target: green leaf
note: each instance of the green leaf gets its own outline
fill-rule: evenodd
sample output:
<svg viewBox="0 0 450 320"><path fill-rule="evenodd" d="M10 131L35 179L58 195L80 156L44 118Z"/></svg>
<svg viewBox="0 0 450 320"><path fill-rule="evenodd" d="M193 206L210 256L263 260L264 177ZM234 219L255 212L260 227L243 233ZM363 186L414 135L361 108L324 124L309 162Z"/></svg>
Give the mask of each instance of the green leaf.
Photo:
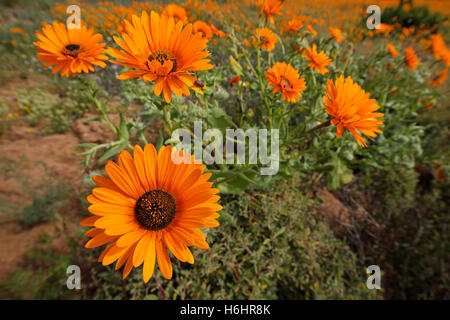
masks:
<svg viewBox="0 0 450 320"><path fill-rule="evenodd" d="M340 158L334 153L331 161L326 164L331 165L332 169L328 174L328 187L331 189L337 189L346 184L352 181L353 177L352 170L348 168Z"/></svg>
<svg viewBox="0 0 450 320"><path fill-rule="evenodd" d="M124 140L121 140L119 144L115 145L115 146L108 150L99 158L98 162L102 162L107 160L112 157L118 154L128 145L128 141Z"/></svg>
<svg viewBox="0 0 450 320"><path fill-rule="evenodd" d="M126 140L127 142L129 138L129 134L127 126L127 122L123 115L123 113L120 113L120 123L119 132L120 138Z"/></svg>
<svg viewBox="0 0 450 320"><path fill-rule="evenodd" d="M229 61L231 69L233 70L236 75L243 76L243 69L241 65L235 60L233 56L230 55L229 57Z"/></svg>

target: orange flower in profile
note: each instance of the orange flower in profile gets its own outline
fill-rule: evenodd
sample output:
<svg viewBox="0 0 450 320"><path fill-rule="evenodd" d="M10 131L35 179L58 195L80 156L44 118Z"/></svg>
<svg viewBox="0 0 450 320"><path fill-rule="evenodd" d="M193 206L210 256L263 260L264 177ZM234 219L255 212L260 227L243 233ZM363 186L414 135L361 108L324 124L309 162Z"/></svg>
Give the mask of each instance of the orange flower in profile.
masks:
<svg viewBox="0 0 450 320"><path fill-rule="evenodd" d="M164 9L162 13L170 17L174 17L175 22L180 21L181 21L185 24L189 23L188 22L188 17L185 9L182 7L178 5L174 4L168 4Z"/></svg>
<svg viewBox="0 0 450 320"><path fill-rule="evenodd" d="M388 51L394 58L398 56L399 53L398 52L395 48L391 43L388 43L387 45L387 49Z"/></svg>
<svg viewBox="0 0 450 320"><path fill-rule="evenodd" d="M431 51L432 51L435 58L440 60L444 62L447 66L450 66L450 50L446 48L446 44L441 34L435 34L430 36L431 42Z"/></svg>
<svg viewBox="0 0 450 320"><path fill-rule="evenodd" d="M272 24L274 24L274 15L281 15L281 12L283 8L283 1L277 0L258 0L256 4L257 7L263 9L263 13L266 19Z"/></svg>
<svg viewBox="0 0 450 320"><path fill-rule="evenodd" d="M175 24L174 19L165 15L161 16L152 10L150 17L144 10L141 17L133 15L130 22L125 20L126 32L121 34L124 40L114 36L115 41L122 49L109 48L108 53L118 60L111 62L138 70L131 70L119 75L119 79L123 80L135 78L145 81L156 81L154 87L154 93L158 96L163 93L166 102L171 102L172 92L178 96L191 94L188 87L202 94L201 88L196 78L192 72L206 70L213 68L209 59L204 59L210 54L205 49L208 41L202 38L201 33L192 34L193 29L191 24L184 25L180 20Z"/></svg>
<svg viewBox="0 0 450 320"><path fill-rule="evenodd" d="M411 70L415 70L419 64L419 61L417 56L415 53L413 48L412 47L408 47L405 51L405 59L409 69Z"/></svg>
<svg viewBox="0 0 450 320"><path fill-rule="evenodd" d="M342 32L340 29L336 28L329 27L328 30L328 31L333 38L339 43L344 39L344 35L343 37Z"/></svg>
<svg viewBox="0 0 450 320"><path fill-rule="evenodd" d="M226 35L224 32L216 28L213 23L208 24L210 25L211 29L214 34L215 35L222 38L223 37L227 36Z"/></svg>
<svg viewBox="0 0 450 320"><path fill-rule="evenodd" d="M423 106L423 108L428 109L432 109L433 107L433 102L431 101L429 102Z"/></svg>
<svg viewBox="0 0 450 320"><path fill-rule="evenodd" d="M375 33L378 34L388 35L394 30L394 26L387 24L383 23L380 23L378 27L378 28L375 29Z"/></svg>
<svg viewBox="0 0 450 320"><path fill-rule="evenodd" d="M448 69L446 68L441 71L439 71L434 79L432 80L431 85L434 86L438 86L444 83L448 76Z"/></svg>
<svg viewBox="0 0 450 320"><path fill-rule="evenodd" d="M25 35L27 34L26 31L19 27L14 27L16 28L12 28L9 30L11 34L21 34Z"/></svg>
<svg viewBox="0 0 450 320"><path fill-rule="evenodd" d="M308 66L314 68L319 74L323 75L329 71L326 67L327 66L331 65L331 59L325 54L323 50L319 53L317 52L317 48L316 44L313 44L312 47L308 47L304 52L303 57L309 61L309 62Z"/></svg>
<svg viewBox="0 0 450 320"><path fill-rule="evenodd" d="M107 66L103 60L108 60L108 56L104 55L105 49L105 43L101 42L103 36L99 34L94 34L94 28L87 29L86 25L82 25L80 29L67 29L65 24L55 21L52 25L45 23L43 27L42 32L38 31L35 32L39 40L33 43L39 50L38 56L40 61L45 62L45 67L54 66L51 73L56 73L60 71L62 76L69 77L69 75L74 76L78 73L82 72L86 73L94 71L94 64L103 68Z"/></svg>
<svg viewBox="0 0 450 320"><path fill-rule="evenodd" d="M265 28L260 28L256 29L256 38L254 42L253 42L256 47L258 44L258 37L259 39L259 43L261 44L261 48L262 50L271 51L275 49L275 45L278 41L278 37L268 28L264 27Z"/></svg>
<svg viewBox="0 0 450 320"><path fill-rule="evenodd" d="M311 33L313 38L316 37L317 33L311 25L307 25L306 28L306 30L310 32Z"/></svg>
<svg viewBox="0 0 450 320"><path fill-rule="evenodd" d="M359 146L367 147L365 140L357 131L367 136L373 140L377 133L383 132L378 128L382 125L383 120L375 119L383 116L383 113L374 113L379 107L376 103L375 99L369 99L371 93L366 93L359 85L352 80L350 76L345 79L342 74L334 83L331 79L327 79L327 86L324 98L326 112L333 117L330 123L337 126L336 138L341 138L344 129L348 130L353 134Z"/></svg>
<svg viewBox="0 0 450 320"><path fill-rule="evenodd" d="M239 82L240 80L240 76L238 75L228 80L228 83L231 87L234 84Z"/></svg>
<svg viewBox="0 0 450 320"><path fill-rule="evenodd" d="M206 23L198 20L193 23L193 32L194 34L198 32L199 32L202 34L202 38L207 39L207 40L211 39L213 34L212 31L211 27Z"/></svg>
<svg viewBox="0 0 450 320"><path fill-rule="evenodd" d="M413 32L414 34L415 28L416 27L412 26L408 28L404 27L402 29L402 33L406 36L410 36Z"/></svg>
<svg viewBox="0 0 450 320"><path fill-rule="evenodd" d="M219 190L212 187L213 182L207 182L212 173L204 173L205 166L191 161L194 158L174 150L169 146L162 146L158 153L152 144L147 144L143 150L138 146L134 146L134 158L125 150L120 153L117 164L110 160L105 167L108 178L96 175L93 179L97 186L87 198L91 204L87 210L94 215L81 221L81 225L93 227L85 235L91 238L85 245L86 248L94 248L108 244L98 260L104 265L110 265L116 261L115 270L120 269L124 264L123 275L124 280L128 276L133 267L137 268L143 264L143 279L146 284L153 275L156 260L163 277L171 279L173 272L168 250L172 253L175 258L183 262L194 263L194 258L188 247L192 246L203 249L210 248L200 228L211 228L220 225L216 220L222 207L216 203L221 198L216 194ZM173 161L173 154L179 161Z"/></svg>
<svg viewBox="0 0 450 320"><path fill-rule="evenodd" d="M282 93L282 99L291 103L295 103L298 99L302 97L301 92L306 89L306 84L304 79L300 77L298 71L290 65L283 62L277 62L274 66L268 69L266 73L266 78L269 84L270 85L275 87L273 90L274 93L281 91Z"/></svg>

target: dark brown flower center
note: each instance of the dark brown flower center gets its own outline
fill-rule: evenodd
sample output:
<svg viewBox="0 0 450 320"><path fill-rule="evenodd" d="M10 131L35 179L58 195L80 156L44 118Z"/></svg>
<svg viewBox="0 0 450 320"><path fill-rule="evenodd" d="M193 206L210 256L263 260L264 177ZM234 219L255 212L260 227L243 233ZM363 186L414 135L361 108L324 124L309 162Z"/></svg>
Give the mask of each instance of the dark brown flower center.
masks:
<svg viewBox="0 0 450 320"><path fill-rule="evenodd" d="M80 46L75 44L68 44L63 51L63 54L74 57L75 58L77 57L80 50Z"/></svg>
<svg viewBox="0 0 450 320"><path fill-rule="evenodd" d="M175 199L167 192L160 190L153 190L148 192L147 192L140 197L136 203L135 210L136 218L141 225L146 228L154 231L163 229L169 225L175 216L176 212L176 208Z"/></svg>
<svg viewBox="0 0 450 320"><path fill-rule="evenodd" d="M161 66L165 64L163 63L170 60L173 64L172 68L169 73L174 72L177 70L178 64L177 66L177 61L175 57L172 53L160 50L156 51L151 53L149 57L148 58L147 66L150 70L150 67L148 62L151 62L155 60L159 62Z"/></svg>

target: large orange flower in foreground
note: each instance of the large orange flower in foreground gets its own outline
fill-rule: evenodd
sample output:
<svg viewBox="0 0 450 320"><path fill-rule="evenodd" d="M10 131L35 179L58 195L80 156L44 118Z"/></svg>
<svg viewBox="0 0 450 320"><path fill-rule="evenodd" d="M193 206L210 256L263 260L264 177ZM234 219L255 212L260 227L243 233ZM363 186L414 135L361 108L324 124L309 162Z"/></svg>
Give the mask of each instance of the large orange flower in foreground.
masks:
<svg viewBox="0 0 450 320"><path fill-rule="evenodd" d="M382 125L383 120L375 119L383 116L383 113L374 113L379 107L376 103L375 99L369 99L371 93L367 93L356 83L349 76L344 81L344 76L342 75L334 82L328 78L326 92L324 97L326 112L334 118L330 122L337 126L336 138L340 138L345 128L351 132L360 146L368 147L365 140L356 130L372 139L379 133L383 132L378 128Z"/></svg>
<svg viewBox="0 0 450 320"><path fill-rule="evenodd" d="M264 27L265 28L260 28L256 29L255 34L256 32L256 38L253 42L253 43L256 47L258 44L258 37L259 39L259 43L261 44L261 48L262 50L271 51L275 49L275 46L278 41L278 37L268 28Z"/></svg>
<svg viewBox="0 0 450 320"><path fill-rule="evenodd" d="M86 73L94 71L94 64L103 68L107 66L103 60L108 60L108 56L104 55L105 49L104 50L105 43L101 42L102 38L101 34L95 34L93 28L87 29L86 25L82 25L80 29L67 29L64 23L55 22L51 25L45 23L42 32L38 31L34 32L40 41L34 42L39 51L38 56L40 61L45 62L45 67L54 66L51 73L56 73L60 71L62 76L70 77L69 75L74 76L78 73L84 72Z"/></svg>
<svg viewBox="0 0 450 320"><path fill-rule="evenodd" d="M140 17L133 15L130 22L125 20L126 32L122 34L123 40L114 36L115 41L122 49L109 48L108 53L118 60L112 62L135 69L119 75L119 79L123 80L135 78L145 81L156 81L154 87L154 93L158 96L163 93L166 102L171 102L172 92L178 96L190 94L188 87L202 94L201 87L197 85L198 81L192 72L206 70L213 68L209 59L205 59L210 53L205 50L208 41L202 38L202 33L193 34L193 29L191 24L184 26L181 21L175 22L173 18L152 11L150 16L144 11Z"/></svg>
<svg viewBox="0 0 450 320"><path fill-rule="evenodd" d="M269 84L275 87L272 92L282 92L282 99L287 101L291 103L295 103L302 96L301 92L306 89L306 84L304 79L300 77L298 71L288 64L284 62L277 62L274 66L268 69L266 73L266 78Z"/></svg>
<svg viewBox="0 0 450 320"><path fill-rule="evenodd" d="M415 70L419 64L419 61L417 56L415 53L413 48L412 47L408 47L405 51L405 60L410 70Z"/></svg>
<svg viewBox="0 0 450 320"><path fill-rule="evenodd" d="M308 47L304 52L303 57L309 61L309 62L308 66L313 68L319 73L323 75L329 71L326 67L327 66L331 65L331 59L325 54L323 50L319 53L317 52L317 48L316 44L313 44L312 47Z"/></svg>
<svg viewBox="0 0 450 320"><path fill-rule="evenodd" d="M118 164L109 161L105 168L108 178L96 175L93 179L97 186L87 198L91 204L88 209L94 216L84 219L80 224L94 227L85 234L91 238L84 247L91 248L109 244L98 259L105 266L117 261L116 270L124 265L123 278L127 277L133 267L138 267L143 264L143 281L148 282L153 273L156 260L164 277L168 279L172 278L172 268L168 250L179 260L183 262L194 263L194 258L188 247L193 246L204 249L209 248L205 236L199 228L217 227L219 224L215 219L219 217L217 211L223 208L216 203L220 198L217 194L218 189L212 188L212 182L206 182L212 175L204 172L205 166L194 162L192 157L178 153L183 162L175 164L170 157L174 151L170 146L160 148L158 154L153 145L149 144L143 150L135 145L133 158L127 151L122 151L118 158Z"/></svg>

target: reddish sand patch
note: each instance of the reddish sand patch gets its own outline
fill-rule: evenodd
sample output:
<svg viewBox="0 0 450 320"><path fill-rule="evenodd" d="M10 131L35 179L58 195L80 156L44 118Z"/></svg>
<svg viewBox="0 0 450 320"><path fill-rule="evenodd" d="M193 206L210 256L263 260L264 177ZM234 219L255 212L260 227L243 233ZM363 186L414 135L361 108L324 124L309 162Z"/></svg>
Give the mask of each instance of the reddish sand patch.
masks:
<svg viewBox="0 0 450 320"><path fill-rule="evenodd" d="M71 186L72 190L78 191L81 185L83 172L81 164L82 157L76 155L79 151L75 147L79 139L71 132L63 134L51 135L43 135L38 132L38 128L34 128L16 124L0 138L0 164L9 166L10 173L0 175L0 193L4 199L20 208L29 204L30 200L23 186L24 181L32 188L39 188L49 172L61 179L62 183L66 183ZM15 222L5 222L16 218L13 212L5 213L0 209L0 261L0 281L4 279L8 272L14 269L18 264L28 248L33 247L40 236L44 234L52 236L56 227L62 229L59 222L48 222L37 225L29 229L25 229ZM57 211L66 224L65 235L73 235L82 217L79 202L76 194L70 194L69 204ZM60 235L53 241L52 245L63 251L66 245L64 237ZM21 177L27 180L21 181Z"/></svg>

